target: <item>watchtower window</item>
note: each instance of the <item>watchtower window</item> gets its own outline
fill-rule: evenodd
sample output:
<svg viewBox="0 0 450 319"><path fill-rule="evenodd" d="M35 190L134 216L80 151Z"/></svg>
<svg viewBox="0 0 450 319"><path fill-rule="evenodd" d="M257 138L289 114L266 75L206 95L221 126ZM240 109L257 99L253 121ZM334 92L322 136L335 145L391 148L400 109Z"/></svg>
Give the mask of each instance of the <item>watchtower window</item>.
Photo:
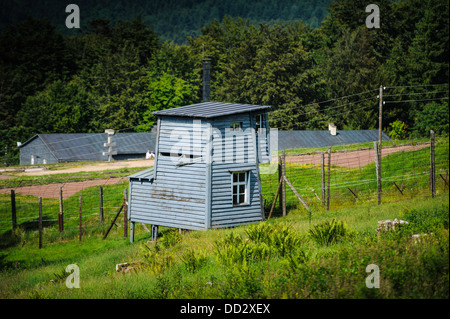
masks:
<svg viewBox="0 0 450 319"><path fill-rule="evenodd" d="M232 181L233 195L232 193L233 200L233 204L234 206L245 205L249 204L248 199L248 176L249 172L247 171L242 171L238 172L234 172L232 173L233 177Z"/></svg>
<svg viewBox="0 0 450 319"><path fill-rule="evenodd" d="M232 122L234 123L230 123L230 130L233 131L240 131L242 128L242 122Z"/></svg>
<svg viewBox="0 0 450 319"><path fill-rule="evenodd" d="M256 125L255 130L256 128L256 132L260 132L258 131L262 128L264 128L264 118L263 114L257 114L256 117L255 121Z"/></svg>

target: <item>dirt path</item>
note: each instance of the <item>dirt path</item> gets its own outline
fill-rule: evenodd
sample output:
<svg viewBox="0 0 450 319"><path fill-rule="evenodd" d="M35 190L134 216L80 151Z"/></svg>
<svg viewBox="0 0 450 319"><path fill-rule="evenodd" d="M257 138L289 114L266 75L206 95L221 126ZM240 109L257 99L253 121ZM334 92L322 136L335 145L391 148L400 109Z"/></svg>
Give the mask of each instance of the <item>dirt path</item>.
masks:
<svg viewBox="0 0 450 319"><path fill-rule="evenodd" d="M94 180L79 182L56 183L52 184L27 186L14 188L16 194L31 195L38 197L59 198L59 188L63 187L63 198L69 197L86 188L94 186L115 184L128 179L126 177L122 178L114 178ZM27 176L38 176L56 174L71 173L95 171L110 170L124 168L146 167L154 165L154 160L138 160L134 161L119 161L111 162L95 163L73 167L65 169L41 170L32 170L20 173L20 175ZM0 193L9 194L12 188L6 188L4 189L0 189ZM0 175L2 179L13 178L16 176L6 175Z"/></svg>
<svg viewBox="0 0 450 319"><path fill-rule="evenodd" d="M104 185L108 185L115 184L127 180L126 176L125 178L115 178L96 180L86 181L82 182L62 183L58 183L45 185L41 185L27 186L14 188L15 193L19 194L28 195L32 195L38 197L55 198L59 198L59 188L62 187L64 199L69 197L86 188L94 186ZM11 192L11 188L4 189L0 189L0 193L8 194Z"/></svg>
<svg viewBox="0 0 450 319"><path fill-rule="evenodd" d="M332 153L331 158L331 164L334 165L349 168L358 168L366 165L375 161L375 155L373 149L365 149L367 150L348 151L338 152ZM321 154L316 155L306 155L292 156L286 157L286 162L302 164L321 164ZM429 147L426 143L425 145L407 146L388 148L382 149L382 157L394 153L408 151L414 151ZM329 155L325 154L325 164L329 163L328 162L328 156Z"/></svg>
<svg viewBox="0 0 450 319"><path fill-rule="evenodd" d="M133 161L121 161L107 162L95 163L87 165L83 165L78 167L73 167L65 169L47 170L47 169L36 171L23 172L21 175L30 176L37 176L55 174L82 172L97 171L118 169L123 168L132 168L154 166L154 160L135 160Z"/></svg>
<svg viewBox="0 0 450 319"><path fill-rule="evenodd" d="M63 187L63 197L67 198L86 188L94 186L115 184L128 179L127 178L115 178L68 183L62 183L43 185L27 186L15 188L16 193L31 195L38 197L59 198L59 187ZM61 170L49 170L28 172L22 174L33 176L88 171L94 171L112 169L140 167L150 166L154 164L154 160L144 160L140 161L130 161L107 163L98 163L86 166L75 167ZM332 153L331 160L332 165L350 168L359 168L375 161L374 149L365 149L367 150L347 151ZM292 156L286 157L286 162L302 164L321 164L321 158L320 153L316 155L308 155ZM426 145L406 146L382 149L382 157L397 152L419 150L430 146ZM10 193L10 189L0 189L0 193ZM325 154L325 163L327 163L327 154Z"/></svg>
<svg viewBox="0 0 450 319"><path fill-rule="evenodd" d="M62 187L63 191L63 199L73 195L86 188L94 186L115 184L129 179L125 178L118 178L100 179L81 182L56 183L52 184L17 187L13 189L17 194L30 195L38 197L59 198L59 188ZM38 176L56 174L100 171L124 168L147 167L154 164L154 160L140 160L138 161L121 161L113 162L95 163L62 169L31 170L28 172L23 172L19 175L32 176ZM0 194L8 194L11 192L11 188L0 189ZM13 178L16 176L6 175L0 175L1 176L7 178Z"/></svg>

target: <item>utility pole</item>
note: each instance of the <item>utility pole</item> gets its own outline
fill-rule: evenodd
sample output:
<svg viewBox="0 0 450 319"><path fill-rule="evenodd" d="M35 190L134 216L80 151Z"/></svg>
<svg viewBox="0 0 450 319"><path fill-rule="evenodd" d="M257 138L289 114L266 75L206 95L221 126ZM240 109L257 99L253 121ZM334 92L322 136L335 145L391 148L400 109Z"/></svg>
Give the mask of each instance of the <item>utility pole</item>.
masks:
<svg viewBox="0 0 450 319"><path fill-rule="evenodd" d="M381 203L381 196L382 190L381 179L381 175L382 143L382 107L384 102L383 101L383 87L384 86L380 85L379 92L379 137L378 142L377 153L376 155L378 160L377 167L377 177L378 199L378 205L382 204Z"/></svg>
<svg viewBox="0 0 450 319"><path fill-rule="evenodd" d="M435 132L432 130L430 130L430 187L432 195L432 198L434 198L436 193L435 180Z"/></svg>
<svg viewBox="0 0 450 319"><path fill-rule="evenodd" d="M381 156L382 133L382 115L383 97L383 87L384 86L380 85L379 92L379 142L378 149Z"/></svg>

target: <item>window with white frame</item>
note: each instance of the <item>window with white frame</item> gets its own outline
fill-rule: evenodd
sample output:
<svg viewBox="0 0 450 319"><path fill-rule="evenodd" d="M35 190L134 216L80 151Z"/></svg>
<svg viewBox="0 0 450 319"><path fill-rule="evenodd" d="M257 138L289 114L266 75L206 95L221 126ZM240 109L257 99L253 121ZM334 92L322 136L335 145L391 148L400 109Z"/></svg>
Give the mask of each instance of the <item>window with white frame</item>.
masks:
<svg viewBox="0 0 450 319"><path fill-rule="evenodd" d="M248 197L248 178L249 172L247 171L241 171L237 172L233 172L232 175L232 192L233 204L234 206L245 205L249 204Z"/></svg>

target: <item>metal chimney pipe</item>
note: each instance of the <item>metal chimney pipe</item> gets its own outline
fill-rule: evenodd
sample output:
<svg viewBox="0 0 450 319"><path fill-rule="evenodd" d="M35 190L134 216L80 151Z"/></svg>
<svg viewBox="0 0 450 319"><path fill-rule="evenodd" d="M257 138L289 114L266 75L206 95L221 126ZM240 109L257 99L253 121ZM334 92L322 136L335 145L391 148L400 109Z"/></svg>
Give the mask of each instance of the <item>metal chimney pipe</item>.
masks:
<svg viewBox="0 0 450 319"><path fill-rule="evenodd" d="M203 61L203 102L209 102L210 100L210 63L211 59L208 58L204 58Z"/></svg>

